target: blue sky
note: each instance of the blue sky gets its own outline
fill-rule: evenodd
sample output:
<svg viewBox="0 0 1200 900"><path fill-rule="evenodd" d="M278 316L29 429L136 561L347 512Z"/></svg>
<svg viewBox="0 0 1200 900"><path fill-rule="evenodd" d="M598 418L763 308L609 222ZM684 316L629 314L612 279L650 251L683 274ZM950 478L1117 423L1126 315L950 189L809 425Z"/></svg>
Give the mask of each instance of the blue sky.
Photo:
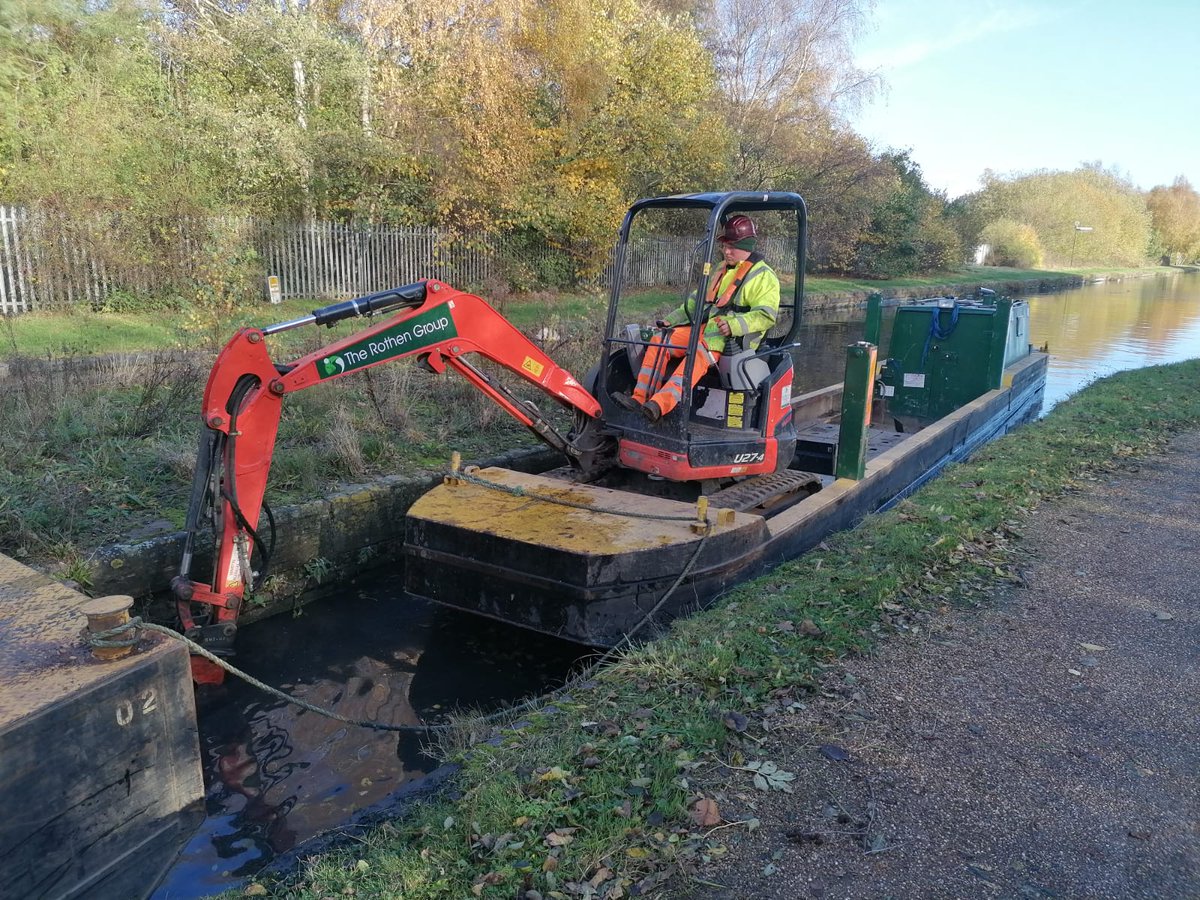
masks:
<svg viewBox="0 0 1200 900"><path fill-rule="evenodd" d="M1038 169L1069 170L1096 160L1119 171L1145 190L1183 175L1200 190L1200 0L1010 0L878 0L869 28L855 46L858 66L880 72L887 86L850 121L878 149L909 149L931 187L944 190L952 197L974 190L985 167L1006 175Z"/></svg>

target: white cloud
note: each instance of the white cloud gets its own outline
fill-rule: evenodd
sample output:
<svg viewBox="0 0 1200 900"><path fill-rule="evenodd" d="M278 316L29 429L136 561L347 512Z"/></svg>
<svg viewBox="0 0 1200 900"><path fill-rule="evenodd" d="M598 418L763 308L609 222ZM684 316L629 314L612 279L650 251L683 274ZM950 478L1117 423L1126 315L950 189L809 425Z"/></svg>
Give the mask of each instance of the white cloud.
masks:
<svg viewBox="0 0 1200 900"><path fill-rule="evenodd" d="M1052 9L1017 6L991 9L981 13L978 8L955 5L955 21L938 23L935 19L940 18L941 11L935 11L927 4L916 4L906 24L925 32L931 32L932 36L907 39L901 34L895 43L888 45L886 36L881 32L873 43L856 61L859 67L868 71L877 69L894 70L917 64L929 58L997 34L1015 31L1044 24L1062 15L1066 9Z"/></svg>

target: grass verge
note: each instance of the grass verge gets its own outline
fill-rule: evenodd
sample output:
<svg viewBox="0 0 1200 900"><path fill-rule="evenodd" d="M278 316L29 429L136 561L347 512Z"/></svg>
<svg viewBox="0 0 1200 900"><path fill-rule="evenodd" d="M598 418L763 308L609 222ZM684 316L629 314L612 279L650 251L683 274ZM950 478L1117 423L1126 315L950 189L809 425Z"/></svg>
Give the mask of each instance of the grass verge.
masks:
<svg viewBox="0 0 1200 900"><path fill-rule="evenodd" d="M419 898L617 898L656 895L694 874L706 859L725 852L721 836L730 828L754 828L755 820L723 824L708 785L740 779L742 789L788 789L787 779L753 754L764 722L787 712L844 654L861 652L896 620L976 596L1015 576L1012 566L1023 523L1037 505L1136 458L1160 450L1175 432L1200 427L1200 361L1115 374L1059 405L1047 418L993 443L965 464L955 465L909 500L730 594L718 607L676 624L665 638L636 650L507 729L493 730L465 720L439 750L462 766L451 791L405 818L379 827L353 848L312 859L285 880L254 885L245 893L300 898L342 895Z"/></svg>

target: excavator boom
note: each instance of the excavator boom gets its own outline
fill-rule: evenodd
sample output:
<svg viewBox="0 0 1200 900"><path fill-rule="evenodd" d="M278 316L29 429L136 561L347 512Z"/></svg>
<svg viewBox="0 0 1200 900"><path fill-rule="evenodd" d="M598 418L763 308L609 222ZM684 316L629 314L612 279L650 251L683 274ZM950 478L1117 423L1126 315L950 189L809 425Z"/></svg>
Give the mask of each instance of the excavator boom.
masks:
<svg viewBox="0 0 1200 900"><path fill-rule="evenodd" d="M203 401L203 431L186 527L188 535L180 572L172 583L184 632L216 653L230 652L239 612L246 594L261 580L271 551L259 534L259 520L285 395L389 362L417 355L434 373L453 368L551 446L571 457L572 445L549 424L532 404L523 402L465 358L475 352L516 373L588 420L600 416L600 404L581 384L482 299L432 280L314 310L311 315L275 326L240 329L220 352L209 375ZM266 346L266 336L307 324L333 325L342 319L399 310L381 322L283 365L272 360ZM195 536L206 513L213 519L216 541L211 580L204 584L190 580ZM220 682L221 669L198 657L193 657L193 672L197 682ZM257 548L260 572L257 579L249 561Z"/></svg>

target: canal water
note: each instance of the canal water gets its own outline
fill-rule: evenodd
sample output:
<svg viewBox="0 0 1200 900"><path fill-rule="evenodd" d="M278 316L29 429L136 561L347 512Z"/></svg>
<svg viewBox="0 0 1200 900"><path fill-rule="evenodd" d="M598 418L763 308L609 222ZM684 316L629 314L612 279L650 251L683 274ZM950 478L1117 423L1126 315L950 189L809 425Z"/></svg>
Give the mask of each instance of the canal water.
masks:
<svg viewBox="0 0 1200 900"><path fill-rule="evenodd" d="M587 654L578 646L416 601L395 586L396 578L382 577L306 608L294 620L275 619L242 628L237 663L262 680L350 717L402 724L436 721L454 708L491 709L559 686ZM201 746L205 770L207 818L153 897L163 899L207 896L233 886L306 839L345 823L354 812L396 797L435 767L415 737L354 728L277 701L238 681L199 695ZM1045 410L1096 378L1121 370L1200 357L1200 273L1172 277L1124 280L1030 298L1031 342L1051 350ZM799 389L808 390L841 380L846 345L863 337L863 311L810 314L801 339ZM885 308L885 335L894 313Z"/></svg>
<svg viewBox="0 0 1200 900"><path fill-rule="evenodd" d="M1106 282L1054 293L1029 296L1031 343L1038 347L1048 346L1050 355L1043 413L1091 381L1120 371L1200 357L1200 271L1170 276ZM864 310L810 313L802 335L796 379L800 390L810 390L841 380L845 359L845 345L863 338ZM881 359L886 357L886 339L896 309L885 307Z"/></svg>

